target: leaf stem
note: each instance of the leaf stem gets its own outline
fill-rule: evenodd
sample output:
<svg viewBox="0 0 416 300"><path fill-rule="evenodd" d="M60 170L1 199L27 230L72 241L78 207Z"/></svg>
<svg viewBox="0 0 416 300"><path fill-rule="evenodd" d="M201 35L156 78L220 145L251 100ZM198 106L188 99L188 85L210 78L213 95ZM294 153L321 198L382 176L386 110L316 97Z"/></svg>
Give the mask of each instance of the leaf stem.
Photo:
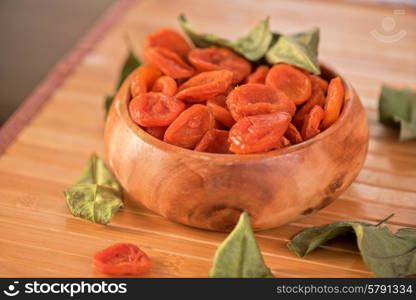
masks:
<svg viewBox="0 0 416 300"><path fill-rule="evenodd" d="M393 213L391 214L379 222L375 225L377 227L381 225L386 222L396 214Z"/></svg>

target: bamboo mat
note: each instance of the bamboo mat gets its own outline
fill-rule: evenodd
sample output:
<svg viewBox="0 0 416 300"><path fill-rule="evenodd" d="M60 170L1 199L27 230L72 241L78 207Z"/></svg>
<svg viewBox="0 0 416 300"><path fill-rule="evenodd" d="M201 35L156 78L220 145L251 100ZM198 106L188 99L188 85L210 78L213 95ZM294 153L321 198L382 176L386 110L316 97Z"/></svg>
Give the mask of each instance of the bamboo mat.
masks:
<svg viewBox="0 0 416 300"><path fill-rule="evenodd" d="M98 276L91 267L91 256L97 251L115 242L132 242L148 253L153 264L148 277L200 277L207 276L215 249L226 235L189 228L169 221L143 208L133 209L127 201L126 208L116 215L110 225L104 227L70 216L62 193L79 175L91 153L96 152L103 158L103 94L111 92L116 82L119 68L127 52L126 35L139 55L144 35L162 26L178 28L176 18L181 11L200 29L235 38L266 15L270 15L272 29L290 33L316 26L321 28L320 57L339 71L350 80L360 95L368 115L371 137L368 156L363 169L354 183L338 200L320 212L281 227L256 233L266 263L278 277L372 277L371 273L364 264L356 248L347 243L339 241L332 242L301 259L287 249L286 243L293 235L308 227L343 220L379 221L391 213L396 216L387 222L391 229L416 226L416 142L397 143L397 132L377 123L377 99L382 83L416 89L416 11L408 8L399 12L392 7L334 1L248 1L200 1L182 0L168 1L143 0L134 3L126 13L80 62L53 93L28 125L18 135L0 158L0 276ZM396 42L388 43L373 36L375 30L387 37L404 29L406 35ZM396 23L393 31L383 32L383 20L391 16Z"/></svg>

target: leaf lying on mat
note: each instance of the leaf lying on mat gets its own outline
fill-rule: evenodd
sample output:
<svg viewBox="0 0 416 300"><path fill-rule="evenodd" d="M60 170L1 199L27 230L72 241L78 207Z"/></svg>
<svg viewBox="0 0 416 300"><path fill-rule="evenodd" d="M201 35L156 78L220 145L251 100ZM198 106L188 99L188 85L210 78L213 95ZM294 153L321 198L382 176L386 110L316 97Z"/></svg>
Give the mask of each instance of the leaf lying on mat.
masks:
<svg viewBox="0 0 416 300"><path fill-rule="evenodd" d="M86 219L95 223L102 224L107 224L118 210L123 207L122 196L122 189L116 179L106 167L103 161L93 154L90 159L81 176L76 183L64 191L68 207L74 216Z"/></svg>
<svg viewBox="0 0 416 300"><path fill-rule="evenodd" d="M215 254L212 268L210 271L210 277L219 277L224 278L226 277L255 278L273 277L273 276L270 270L264 263L261 253L259 249L253 232L250 224L248 212L243 212L240 216L238 223L233 230L218 248Z"/></svg>
<svg viewBox="0 0 416 300"><path fill-rule="evenodd" d="M105 113L106 117L110 108L116 93L124 81L128 76L128 75L141 65L141 63L137 57L136 57L132 51L130 51L126 59L120 72L118 82L116 87L116 91L111 95L106 95L104 101L104 105Z"/></svg>
<svg viewBox="0 0 416 300"><path fill-rule="evenodd" d="M416 274L416 228L405 228L401 229L395 233L391 233L387 228L360 222L337 222L326 225L312 228L305 230L298 234L288 243L288 247L299 256L302 257L311 252L329 240L347 233L351 232L355 233L358 246L363 259L370 270L378 277L401 277Z"/></svg>
<svg viewBox="0 0 416 300"><path fill-rule="evenodd" d="M266 54L266 59L269 64L284 63L291 64L309 71L317 75L320 75L320 67L318 59L319 29L320 28L313 28L311 30L290 35L274 34L274 42Z"/></svg>
<svg viewBox="0 0 416 300"><path fill-rule="evenodd" d="M272 33L269 27L269 16L263 20L246 35L240 38L235 41L231 41L212 34L197 32L193 26L188 22L184 14L181 14L178 19L182 29L192 41L196 47L205 48L215 46L230 48L250 61L256 61L262 58L269 48L272 38Z"/></svg>
<svg viewBox="0 0 416 300"><path fill-rule="evenodd" d="M400 124L400 140L403 141L415 138L416 136L416 93L406 89L395 89L387 86L383 86L379 99L379 118L380 122L389 125L396 125Z"/></svg>

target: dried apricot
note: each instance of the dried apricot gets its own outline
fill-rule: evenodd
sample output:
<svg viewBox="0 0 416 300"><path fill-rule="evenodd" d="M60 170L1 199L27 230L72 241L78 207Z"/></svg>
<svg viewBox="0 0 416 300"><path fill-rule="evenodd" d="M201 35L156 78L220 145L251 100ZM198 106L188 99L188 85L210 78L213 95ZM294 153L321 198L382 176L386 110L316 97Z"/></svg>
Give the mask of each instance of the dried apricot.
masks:
<svg viewBox="0 0 416 300"><path fill-rule="evenodd" d="M133 98L139 95L139 94L148 92L151 88L153 84L162 74L159 69L152 66L140 66L134 71L132 75L132 79L130 89L132 97Z"/></svg>
<svg viewBox="0 0 416 300"><path fill-rule="evenodd" d="M269 71L269 67L264 65L262 65L258 67L255 72L254 72L248 76L246 82L249 83L254 83L265 84L265 80L267 75Z"/></svg>
<svg viewBox="0 0 416 300"><path fill-rule="evenodd" d="M308 75L306 75L302 72L296 68L290 65L286 64L277 64L271 68L267 75L266 80L266 84L276 89L285 93L296 105L300 105L309 99L311 95L312 91L311 81Z"/></svg>
<svg viewBox="0 0 416 300"><path fill-rule="evenodd" d="M230 50L226 48L212 47L208 48L196 48L191 50L188 55L188 59L194 67L200 71L209 71L225 69L233 72L234 76L233 83L239 83L251 73L251 64L247 60Z"/></svg>
<svg viewBox="0 0 416 300"><path fill-rule="evenodd" d="M194 103L203 102L210 98L214 97L227 91L227 90L231 84L233 76L232 72L225 70L219 70L217 71L203 72L194 76L180 86L176 97L181 100Z"/></svg>
<svg viewBox="0 0 416 300"><path fill-rule="evenodd" d="M161 140L163 140L164 135L167 128L166 126L162 127L145 127L143 128L146 132L155 137Z"/></svg>
<svg viewBox="0 0 416 300"><path fill-rule="evenodd" d="M325 106L325 116L323 120L322 125L323 129L325 129L332 125L338 118L340 114L343 103L344 97L344 89L342 81L338 76L330 81L328 88Z"/></svg>
<svg viewBox="0 0 416 300"><path fill-rule="evenodd" d="M227 127L230 128L234 125L235 121L228 110L225 102L226 100L226 96L222 95L218 95L218 96L212 98L208 100L207 101L207 105L211 110L215 118L215 120Z"/></svg>
<svg viewBox="0 0 416 300"><path fill-rule="evenodd" d="M181 78L186 78L191 77L194 73L194 69L184 61L179 55L172 51L167 49L158 47L149 48L144 51L144 55L147 62L151 65L155 66L161 70L165 74L171 77L176 79Z"/></svg>
<svg viewBox="0 0 416 300"><path fill-rule="evenodd" d="M194 150L196 151L214 153L229 153L229 146L228 138L229 134L228 131L215 129L209 129L197 145Z"/></svg>
<svg viewBox="0 0 416 300"><path fill-rule="evenodd" d="M286 132L284 136L289 140L291 144L297 144L302 142L303 140L303 139L300 133L296 127L291 123L290 123Z"/></svg>
<svg viewBox="0 0 416 300"><path fill-rule="evenodd" d="M177 90L177 84L175 80L171 77L167 76L162 76L157 79L154 83L152 89L153 92L160 92L165 94L171 96L175 95Z"/></svg>
<svg viewBox="0 0 416 300"><path fill-rule="evenodd" d="M186 59L189 51L192 50L190 46L184 38L184 37L174 30L167 28L162 28L158 30L147 35L144 41L144 50L147 50L149 48L158 47L167 49L174 52L179 55L182 59Z"/></svg>
<svg viewBox="0 0 416 300"><path fill-rule="evenodd" d="M314 75L310 75L310 78L312 86L312 90L314 89L314 85L317 86L318 86L323 90L324 94L327 92L328 86L328 82L326 80L319 76Z"/></svg>
<svg viewBox="0 0 416 300"><path fill-rule="evenodd" d="M310 139L316 135L320 132L319 126L324 117L324 111L319 105L315 105L311 110L305 117L302 129L302 136L304 140Z"/></svg>
<svg viewBox="0 0 416 300"><path fill-rule="evenodd" d="M316 80L311 77L312 89L312 94L309 100L299 109L297 111L294 118L293 123L299 128L301 128L305 117L315 105L320 105L318 106L324 107L325 103L325 93L324 88L325 88L320 82Z"/></svg>
<svg viewBox="0 0 416 300"><path fill-rule="evenodd" d="M239 119L235 125L231 129L229 133L230 151L239 154L259 153L268 151L279 146L279 142L286 131L292 117L287 112L276 112L271 114L250 116Z"/></svg>
<svg viewBox="0 0 416 300"><path fill-rule="evenodd" d="M132 99L129 105L130 114L134 122L145 127L151 127L166 126L173 122L176 118L185 108L185 104L174 97L162 93L148 92L140 95Z"/></svg>
<svg viewBox="0 0 416 300"><path fill-rule="evenodd" d="M116 276L129 275L140 275L149 271L150 269L150 259L142 250L133 244L125 243L116 243L98 252L94 255L92 260L94 268L99 272L103 274Z"/></svg>
<svg viewBox="0 0 416 300"><path fill-rule="evenodd" d="M237 120L244 117L254 115L265 114L275 112L286 112L292 115L295 113L296 107L294 103L283 93L268 86L260 84L246 84L237 87L228 95L226 103L234 119Z"/></svg>
<svg viewBox="0 0 416 300"><path fill-rule="evenodd" d="M279 141L277 146L276 149L279 149L290 146L292 144L289 139L287 139L284 135Z"/></svg>
<svg viewBox="0 0 416 300"><path fill-rule="evenodd" d="M215 127L215 120L213 115L209 108L204 105L199 104L195 104L181 113L172 123L165 132L164 139L165 142L181 147L190 149L194 149L196 145L202 138L206 132Z"/></svg>

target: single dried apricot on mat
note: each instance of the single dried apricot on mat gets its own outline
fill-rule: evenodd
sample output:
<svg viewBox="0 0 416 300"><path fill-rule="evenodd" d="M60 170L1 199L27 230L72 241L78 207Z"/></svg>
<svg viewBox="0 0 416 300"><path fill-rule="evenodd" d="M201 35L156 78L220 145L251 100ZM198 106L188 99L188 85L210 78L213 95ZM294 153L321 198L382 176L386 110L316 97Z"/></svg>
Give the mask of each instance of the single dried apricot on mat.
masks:
<svg viewBox="0 0 416 300"><path fill-rule="evenodd" d="M219 95L217 96L212 98L208 100L207 101L207 105L211 110L214 116L215 120L227 127L230 128L235 124L235 121L228 110L227 106L226 105L226 96L224 95Z"/></svg>
<svg viewBox="0 0 416 300"><path fill-rule="evenodd" d="M344 97L344 87L342 81L338 76L330 81L328 88L325 106L325 116L323 120L322 125L323 129L325 129L332 125L338 118L340 114L343 103Z"/></svg>
<svg viewBox="0 0 416 300"><path fill-rule="evenodd" d="M254 72L248 76L246 82L249 83L254 83L265 84L265 80L267 75L269 71L269 67L264 65L262 65L258 67L255 72Z"/></svg>
<svg viewBox="0 0 416 300"><path fill-rule="evenodd" d="M239 154L261 153L266 152L279 146L279 142L286 131L292 117L287 112L277 112L264 115L258 115L245 117L237 121L237 122L231 129L229 133L230 151Z"/></svg>
<svg viewBox="0 0 416 300"><path fill-rule="evenodd" d="M129 105L130 114L134 122L145 127L166 126L172 123L176 118L185 108L185 104L174 97L162 93L148 92L140 95L132 99Z"/></svg>
<svg viewBox="0 0 416 300"><path fill-rule="evenodd" d="M206 132L215 127L215 120L213 114L207 106L199 104L195 104L181 113L171 125L167 129L164 136L164 141L171 144L184 148L193 149L202 138Z"/></svg>
<svg viewBox="0 0 416 300"><path fill-rule="evenodd" d="M228 138L229 134L228 131L215 129L212 129L207 131L203 137L197 145L194 150L196 151L214 153L229 153L229 145Z"/></svg>
<svg viewBox="0 0 416 300"><path fill-rule="evenodd" d="M144 41L144 50L155 47L165 48L179 55L182 59L186 59L189 51L192 50L190 46L184 38L184 37L174 30L167 28L162 28L158 30L147 35Z"/></svg>
<svg viewBox="0 0 416 300"><path fill-rule="evenodd" d="M176 79L181 78L186 78L191 77L194 73L194 69L184 61L182 59L179 55L174 52L167 49L158 47L149 48L144 51L144 55L147 62L151 65L155 66L161 70L165 74L171 77Z"/></svg>
<svg viewBox="0 0 416 300"><path fill-rule="evenodd" d="M171 77L167 76L162 76L157 79L154 83L152 89L153 92L160 92L165 94L171 96L175 95L177 90L177 84L175 80Z"/></svg>
<svg viewBox="0 0 416 300"><path fill-rule="evenodd" d="M146 132L155 137L161 140L163 140L164 135L167 128L166 126L162 127L145 127L143 128Z"/></svg>
<svg viewBox="0 0 416 300"><path fill-rule="evenodd" d="M181 100L193 103L203 102L218 95L226 92L231 84L233 76L232 72L225 70L219 70L217 71L203 72L194 76L180 86L176 97Z"/></svg>
<svg viewBox="0 0 416 300"><path fill-rule="evenodd" d="M102 274L118 276L125 275L140 275L149 271L150 269L150 261L147 255L135 245L126 243L118 243L96 253L93 257L93 265L96 270Z"/></svg>
<svg viewBox="0 0 416 300"><path fill-rule="evenodd" d="M139 94L148 92L151 88L153 84L162 74L159 69L152 66L140 66L134 71L132 75L132 79L130 89L132 97L133 98L139 95Z"/></svg>
<svg viewBox="0 0 416 300"><path fill-rule="evenodd" d="M293 122L298 128L301 128L305 117L315 105L319 105L323 108L325 104L325 89L324 91L325 86L318 81L314 79L313 80L311 75L312 90L312 94L310 98L300 109L298 109L295 115Z"/></svg>
<svg viewBox="0 0 416 300"><path fill-rule="evenodd" d="M320 132L319 126L324 117L324 111L319 105L315 105L311 110L305 117L302 129L302 136L304 140L310 139L316 135Z"/></svg>
<svg viewBox="0 0 416 300"><path fill-rule="evenodd" d="M188 55L188 59L194 67L200 71L209 71L225 69L231 71L234 75L233 79L233 83L239 83L251 73L251 64L245 59L227 48L212 47L210 48L196 48L191 50Z"/></svg>
<svg viewBox="0 0 416 300"><path fill-rule="evenodd" d="M266 84L276 89L285 93L296 105L300 105L309 99L311 95L312 91L311 81L308 75L306 75L296 68L290 65L286 64L277 64L271 68L267 75L266 80Z"/></svg>
<svg viewBox="0 0 416 300"><path fill-rule="evenodd" d="M301 134L296 127L296 126L291 123L290 123L287 130L285 134L285 137L289 140L291 144L297 144L302 142L303 140Z"/></svg>
<svg viewBox="0 0 416 300"><path fill-rule="evenodd" d="M237 120L244 117L254 115L265 114L275 112L286 112L292 115L295 113L296 107L294 103L283 93L268 86L260 84L246 84L237 87L228 95L226 103L234 119Z"/></svg>

